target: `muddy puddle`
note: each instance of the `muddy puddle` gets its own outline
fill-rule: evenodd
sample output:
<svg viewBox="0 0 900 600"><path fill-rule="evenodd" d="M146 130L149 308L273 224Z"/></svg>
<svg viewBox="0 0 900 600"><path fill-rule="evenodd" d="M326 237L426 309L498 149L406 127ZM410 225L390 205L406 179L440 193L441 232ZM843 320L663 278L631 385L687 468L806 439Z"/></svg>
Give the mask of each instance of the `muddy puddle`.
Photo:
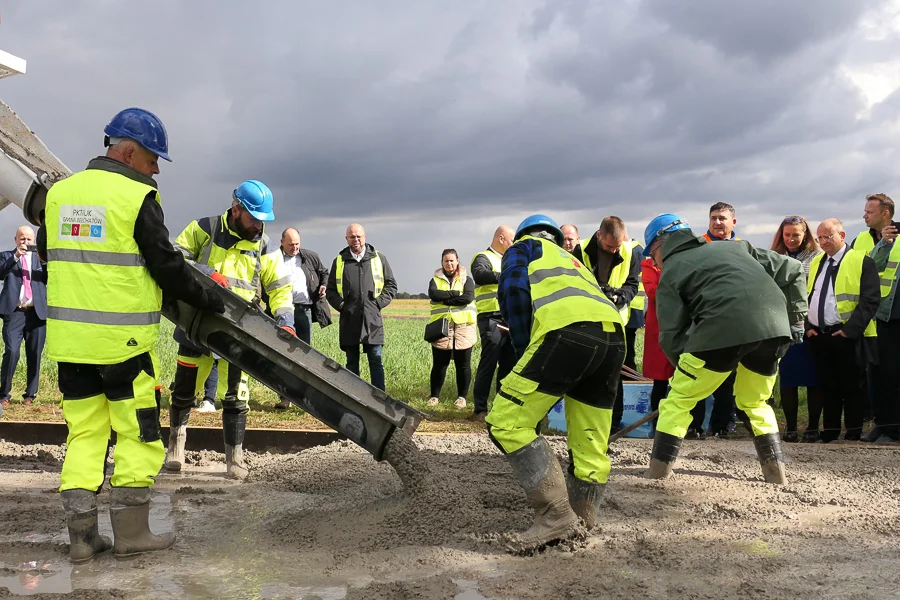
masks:
<svg viewBox="0 0 900 600"><path fill-rule="evenodd" d="M191 452L186 473L159 476L150 513L156 532L174 530L180 538L172 550L119 561L107 552L88 564L73 567L68 560L64 518L56 492L62 447L0 444L0 598L156 598L361 599L414 598L470 600L568 598L899 598L900 592L900 449L868 449L828 445L788 445L788 486L764 484L749 441L686 441L673 478L662 483L643 478L649 453L648 440L617 441L611 453L614 468L599 527L581 544L552 548L532 557L510 556L495 542L504 532L527 528L531 514L504 460L484 435L415 436L433 478L413 493L406 492L395 471L346 442L288 455L249 455L252 475L244 484L226 480L220 454ZM107 491L98 495L101 533L110 535ZM561 460L567 460L564 439L551 442Z"/></svg>

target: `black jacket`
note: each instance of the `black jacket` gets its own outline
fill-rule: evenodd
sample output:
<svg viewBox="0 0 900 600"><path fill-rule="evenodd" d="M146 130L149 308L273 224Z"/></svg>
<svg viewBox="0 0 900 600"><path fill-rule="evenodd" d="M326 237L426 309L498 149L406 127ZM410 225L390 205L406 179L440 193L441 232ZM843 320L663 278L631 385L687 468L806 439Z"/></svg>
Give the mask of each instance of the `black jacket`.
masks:
<svg viewBox="0 0 900 600"><path fill-rule="evenodd" d="M876 264L870 256L864 256L860 281L859 302L848 320L841 329L846 337L859 340L878 310L881 301L880 280ZM826 254L820 262L815 273L810 272L809 276L814 282L818 277L828 258ZM805 326L808 331L812 326L807 318ZM809 311L817 310L818 307L810 306ZM808 301L812 301L812 294L808 295ZM838 273L843 259L837 268Z"/></svg>
<svg viewBox="0 0 900 600"><path fill-rule="evenodd" d="M607 281L601 281L597 276L598 254L600 250L596 235L593 235L583 252L580 245L576 246L572 253L579 261L584 262L584 253L586 253L592 267L592 272L606 295L618 295L619 300L616 306L620 309L630 303L638 293L641 274L641 266L642 254L636 250L632 252L628 275L621 288L610 288ZM614 268L624 261L620 253L613 257L612 268ZM623 243L631 243L627 241Z"/></svg>
<svg viewBox="0 0 900 600"><path fill-rule="evenodd" d="M134 238L145 264L151 276L162 291L164 304L174 300L181 300L194 307L203 310L216 310L222 307L222 301L214 294L208 293L198 282L194 270L185 263L183 255L173 247L164 220L163 212L153 193L149 193L143 201L134 226ZM115 160L101 156L90 161L87 169L97 169L116 173L138 182L157 188L156 181ZM39 255L45 262L47 255L46 228L40 227L36 237ZM48 284L52 285L52 266L48 278Z"/></svg>
<svg viewBox="0 0 900 600"><path fill-rule="evenodd" d="M319 298L319 290L320 286L326 285L329 277L329 271L323 264L319 255L313 251L301 248L299 252L302 262L301 267L306 277L308 295L313 301L312 310L312 320L319 323L320 327L324 328L332 324L332 320L330 308L326 297Z"/></svg>
<svg viewBox="0 0 900 600"><path fill-rule="evenodd" d="M397 284L385 254L380 254L384 273L384 285L381 294L375 299L371 261L375 256L375 247L366 243L366 251L362 260L358 262L352 257L349 247L345 247L340 253L344 266L342 282L343 296L337 292L336 273L337 258L333 263L328 278L326 297L329 304L340 313L339 330L339 342L342 347L355 346L361 343L373 345L384 345L384 331L381 310L390 304L397 291Z"/></svg>

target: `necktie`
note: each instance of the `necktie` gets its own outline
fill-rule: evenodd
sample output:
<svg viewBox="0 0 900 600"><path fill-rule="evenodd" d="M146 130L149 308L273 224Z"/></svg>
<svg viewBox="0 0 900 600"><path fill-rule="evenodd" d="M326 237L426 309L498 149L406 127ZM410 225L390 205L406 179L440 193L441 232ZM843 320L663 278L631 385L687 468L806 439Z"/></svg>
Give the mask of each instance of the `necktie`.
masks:
<svg viewBox="0 0 900 600"><path fill-rule="evenodd" d="M831 282L834 276L835 264L833 258L829 258L822 285L820 292L817 312L819 328L823 328L826 327L825 316L825 309L827 294L827 292L832 284Z"/></svg>
<svg viewBox="0 0 900 600"><path fill-rule="evenodd" d="M24 296L24 300L27 301L32 298L31 279L29 266L27 263L28 254L26 254L21 257L23 278Z"/></svg>

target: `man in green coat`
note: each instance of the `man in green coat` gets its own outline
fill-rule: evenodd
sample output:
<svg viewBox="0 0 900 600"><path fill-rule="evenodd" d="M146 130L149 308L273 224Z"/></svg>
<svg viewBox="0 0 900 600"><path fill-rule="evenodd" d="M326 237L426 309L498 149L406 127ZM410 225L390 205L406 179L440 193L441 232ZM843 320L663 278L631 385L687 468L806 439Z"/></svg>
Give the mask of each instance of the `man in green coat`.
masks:
<svg viewBox="0 0 900 600"><path fill-rule="evenodd" d="M707 397L737 368L734 390L737 407L748 415L754 434L754 441L766 482L785 484L781 441L774 412L767 402L776 380L778 362L792 342L802 343L804 319L808 309L805 279L800 262L772 251L755 249L746 241L723 244L709 243L693 234L686 222L676 215L666 214L652 219L645 232L645 255L652 256L662 271L657 291L656 306L660 327L660 346L676 369L668 397L662 401L648 477L665 478L671 471L691 419L690 411L698 401Z"/></svg>

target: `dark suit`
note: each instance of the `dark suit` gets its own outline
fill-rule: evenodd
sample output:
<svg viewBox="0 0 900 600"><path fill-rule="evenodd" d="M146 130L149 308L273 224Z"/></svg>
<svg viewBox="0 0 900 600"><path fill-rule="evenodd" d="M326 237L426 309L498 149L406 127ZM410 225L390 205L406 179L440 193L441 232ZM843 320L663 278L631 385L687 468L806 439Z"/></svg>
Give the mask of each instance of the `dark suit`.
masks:
<svg viewBox="0 0 900 600"><path fill-rule="evenodd" d="M22 341L25 341L27 369L27 383L23 397L27 398L36 396L38 391L40 368L40 360L45 340L47 311L46 272L35 251L31 253L31 285L33 308L25 309L18 309L19 298L23 283L23 277L20 259L16 257L15 251L0 252L0 277L5 281L0 297L0 316L3 320L2 335L4 351L0 368L0 398L9 399L14 374L18 363Z"/></svg>

